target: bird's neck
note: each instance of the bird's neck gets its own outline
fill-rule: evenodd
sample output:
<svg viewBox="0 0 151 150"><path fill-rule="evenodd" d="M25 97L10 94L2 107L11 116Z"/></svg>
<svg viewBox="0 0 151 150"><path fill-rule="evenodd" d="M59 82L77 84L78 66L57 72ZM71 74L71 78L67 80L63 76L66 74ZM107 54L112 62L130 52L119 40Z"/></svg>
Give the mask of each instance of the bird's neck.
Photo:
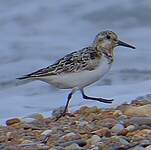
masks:
<svg viewBox="0 0 151 150"><path fill-rule="evenodd" d="M101 53L104 57L108 59L109 63L112 63L114 59L114 56L113 49L111 49L99 48L95 47L96 50Z"/></svg>

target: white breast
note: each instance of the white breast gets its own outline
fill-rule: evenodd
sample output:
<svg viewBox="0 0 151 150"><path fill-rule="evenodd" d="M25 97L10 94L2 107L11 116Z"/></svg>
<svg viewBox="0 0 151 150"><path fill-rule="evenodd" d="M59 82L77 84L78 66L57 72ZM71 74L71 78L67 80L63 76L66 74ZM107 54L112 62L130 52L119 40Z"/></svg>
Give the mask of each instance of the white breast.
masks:
<svg viewBox="0 0 151 150"><path fill-rule="evenodd" d="M53 85L59 88L67 89L77 87L75 88L79 88L87 86L95 82L101 78L108 72L111 67L111 63L110 65L105 57L102 57L99 65L96 69L91 71L87 70L86 70L76 73L61 74L61 75L50 76L44 77L39 80L41 80L48 83Z"/></svg>

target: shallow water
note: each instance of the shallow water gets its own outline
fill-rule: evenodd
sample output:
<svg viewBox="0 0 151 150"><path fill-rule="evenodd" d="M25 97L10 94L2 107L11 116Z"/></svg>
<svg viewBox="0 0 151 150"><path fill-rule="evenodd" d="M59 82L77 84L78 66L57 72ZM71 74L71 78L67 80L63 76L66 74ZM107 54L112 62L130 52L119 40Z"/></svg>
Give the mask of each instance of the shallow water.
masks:
<svg viewBox="0 0 151 150"><path fill-rule="evenodd" d="M15 116L22 116L29 113L40 112L46 112L54 108L65 104L65 98L68 92L65 90L58 90L44 83L38 81L27 84L19 83L15 78L50 64L62 56L72 51L78 50L90 44L97 33L105 29L110 29L120 34L120 39L124 41L135 45L138 49L134 50L120 47L116 49L116 59L112 69L108 75L103 80L99 81L92 87L88 88L87 93L94 95L106 97L111 97L115 98L115 105L122 101L123 102L136 97L142 94L150 93L151 84L151 72L150 61L151 51L149 47L151 36L151 21L150 17L151 1L147 1L129 0L121 2L120 0L115 1L107 0L109 1L89 0L85 1L79 0L74 1L66 0L59 1L51 0L47 0L43 1L39 0L1 0L0 3L0 72L0 118L5 118ZM86 105L86 102L82 100L80 95L78 92L73 98L71 105L79 105L81 102ZM108 107L103 104L98 104L102 107ZM88 102L88 105L97 103Z"/></svg>

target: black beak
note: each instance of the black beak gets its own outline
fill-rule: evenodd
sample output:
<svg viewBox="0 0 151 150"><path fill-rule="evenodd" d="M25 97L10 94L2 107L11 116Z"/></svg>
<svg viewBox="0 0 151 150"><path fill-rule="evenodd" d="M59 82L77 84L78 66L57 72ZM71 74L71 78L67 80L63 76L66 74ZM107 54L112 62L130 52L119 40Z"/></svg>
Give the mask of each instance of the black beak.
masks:
<svg viewBox="0 0 151 150"><path fill-rule="evenodd" d="M119 46L129 47L130 48L135 49L137 48L133 46L119 40L118 43Z"/></svg>

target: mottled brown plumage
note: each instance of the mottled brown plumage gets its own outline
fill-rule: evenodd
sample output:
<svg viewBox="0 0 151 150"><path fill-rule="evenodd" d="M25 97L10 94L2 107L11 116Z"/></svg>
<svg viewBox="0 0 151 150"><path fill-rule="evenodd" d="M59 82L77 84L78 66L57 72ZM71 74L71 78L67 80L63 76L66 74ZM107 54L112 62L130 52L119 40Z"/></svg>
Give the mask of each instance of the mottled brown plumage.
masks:
<svg viewBox="0 0 151 150"><path fill-rule="evenodd" d="M24 76L24 78L28 78L37 77L53 75L69 73L74 72L80 72L84 70L89 70L89 71L93 70L98 66L102 55L101 51L97 51L97 49L93 47L86 47L81 50L73 52L67 55L60 59L55 63L45 68L39 70L30 74Z"/></svg>

